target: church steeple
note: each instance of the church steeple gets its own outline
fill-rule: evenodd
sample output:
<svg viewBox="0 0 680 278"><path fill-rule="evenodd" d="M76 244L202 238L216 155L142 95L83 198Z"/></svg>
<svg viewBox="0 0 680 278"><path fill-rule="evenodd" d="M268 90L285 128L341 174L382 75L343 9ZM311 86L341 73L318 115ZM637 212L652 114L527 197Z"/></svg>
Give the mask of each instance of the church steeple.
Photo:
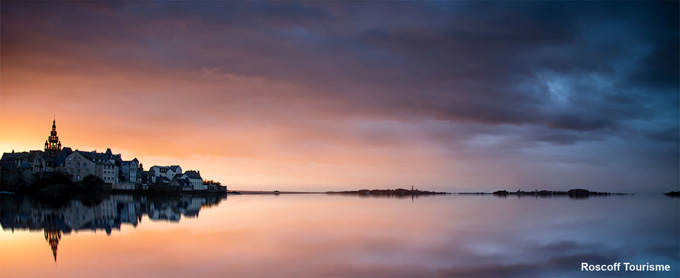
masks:
<svg viewBox="0 0 680 278"><path fill-rule="evenodd" d="M48 153L51 157L55 158L59 153L61 150L61 144L57 135L56 126L56 119L53 119L53 122L52 129L48 138L45 143L45 153Z"/></svg>

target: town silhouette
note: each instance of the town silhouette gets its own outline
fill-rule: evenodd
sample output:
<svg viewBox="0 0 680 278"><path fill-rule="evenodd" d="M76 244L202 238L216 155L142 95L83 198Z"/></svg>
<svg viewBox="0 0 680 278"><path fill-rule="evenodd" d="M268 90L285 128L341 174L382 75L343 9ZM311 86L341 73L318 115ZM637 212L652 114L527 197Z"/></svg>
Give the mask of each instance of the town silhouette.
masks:
<svg viewBox="0 0 680 278"><path fill-rule="evenodd" d="M45 141L43 150L35 150L16 152L5 152L0 159L0 191L27 191L46 190L62 193L69 191L109 192L113 191L130 193L134 192L215 193L223 193L227 192L227 187L216 181L203 179L199 170L188 170L184 171L180 165L155 165L146 170L141 162L136 158L129 160L123 159L121 154L114 154L109 147L105 152L85 151L68 147L63 147L57 132L56 119L53 119L50 133Z"/></svg>

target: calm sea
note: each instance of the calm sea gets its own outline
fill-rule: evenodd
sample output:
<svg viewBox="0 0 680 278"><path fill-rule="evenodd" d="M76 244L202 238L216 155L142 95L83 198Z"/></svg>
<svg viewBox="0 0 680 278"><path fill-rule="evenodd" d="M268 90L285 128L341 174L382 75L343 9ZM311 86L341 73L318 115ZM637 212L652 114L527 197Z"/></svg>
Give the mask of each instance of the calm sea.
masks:
<svg viewBox="0 0 680 278"><path fill-rule="evenodd" d="M573 199L564 197L532 198L451 195L401 199L322 195L231 195L221 198L191 197L137 197L121 195L105 196L95 200L39 200L2 194L0 245L0 277L197 277L303 277L348 277L443 276L466 277L620 277L680 277L680 199L663 196L620 196ZM629 263L670 265L670 272L581 272L583 262L591 264Z"/></svg>

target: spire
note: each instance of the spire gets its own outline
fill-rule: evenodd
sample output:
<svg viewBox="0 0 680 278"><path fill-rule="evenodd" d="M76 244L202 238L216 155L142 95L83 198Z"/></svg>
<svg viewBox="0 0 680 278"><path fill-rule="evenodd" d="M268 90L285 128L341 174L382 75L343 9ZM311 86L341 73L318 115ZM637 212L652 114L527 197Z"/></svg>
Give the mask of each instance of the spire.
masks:
<svg viewBox="0 0 680 278"><path fill-rule="evenodd" d="M57 135L56 126L56 119L53 119L53 123L52 128L50 135L46 141L45 146L45 152L49 154L51 157L56 158L56 157L61 150L61 144Z"/></svg>

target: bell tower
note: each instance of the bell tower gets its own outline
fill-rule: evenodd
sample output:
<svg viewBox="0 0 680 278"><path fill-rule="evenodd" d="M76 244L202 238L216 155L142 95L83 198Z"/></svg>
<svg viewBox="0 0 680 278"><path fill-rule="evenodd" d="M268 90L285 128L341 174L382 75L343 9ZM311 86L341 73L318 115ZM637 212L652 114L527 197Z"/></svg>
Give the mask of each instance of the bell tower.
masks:
<svg viewBox="0 0 680 278"><path fill-rule="evenodd" d="M45 153L49 154L50 158L51 157L55 159L61 150L61 144L57 135L56 126L56 119L54 119L53 122L52 129L50 135L46 141L45 144Z"/></svg>

